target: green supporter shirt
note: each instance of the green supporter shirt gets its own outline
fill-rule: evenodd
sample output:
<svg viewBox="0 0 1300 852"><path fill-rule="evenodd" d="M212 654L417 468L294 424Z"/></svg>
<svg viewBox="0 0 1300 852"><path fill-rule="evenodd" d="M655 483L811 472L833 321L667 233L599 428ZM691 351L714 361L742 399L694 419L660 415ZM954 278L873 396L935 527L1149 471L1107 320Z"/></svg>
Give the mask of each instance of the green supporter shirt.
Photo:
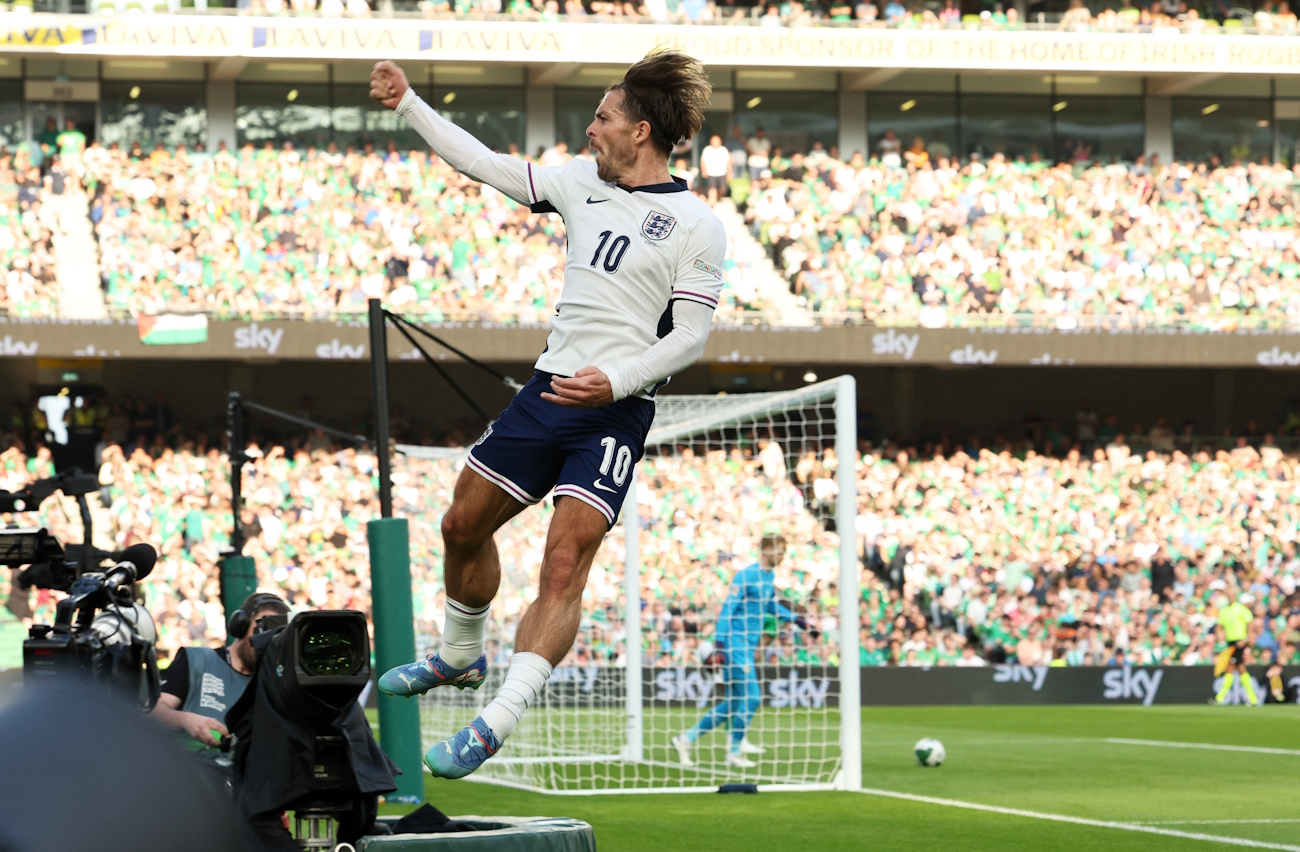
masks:
<svg viewBox="0 0 1300 852"><path fill-rule="evenodd" d="M81 152L85 148L86 136L78 130L70 129L59 134L57 141L61 158L65 161L76 160L80 158Z"/></svg>
<svg viewBox="0 0 1300 852"><path fill-rule="evenodd" d="M864 648L860 648L860 666L883 666L886 662L886 657L884 653L878 649L870 651Z"/></svg>
<svg viewBox="0 0 1300 852"><path fill-rule="evenodd" d="M1253 614L1249 608L1240 603L1233 603L1221 611L1218 617L1218 623L1223 629L1226 642L1238 642L1244 640L1247 635L1247 630L1253 618Z"/></svg>
<svg viewBox="0 0 1300 852"><path fill-rule="evenodd" d="M27 637L27 632L21 621L14 616L4 608L0 608L0 671L7 669L21 670L23 664L22 653L23 642Z"/></svg>

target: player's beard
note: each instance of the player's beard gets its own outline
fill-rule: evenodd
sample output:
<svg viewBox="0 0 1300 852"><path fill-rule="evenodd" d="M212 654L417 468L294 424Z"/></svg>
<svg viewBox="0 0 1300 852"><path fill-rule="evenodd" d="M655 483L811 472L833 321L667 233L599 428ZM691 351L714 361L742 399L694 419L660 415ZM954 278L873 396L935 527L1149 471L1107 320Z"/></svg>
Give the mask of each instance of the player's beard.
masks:
<svg viewBox="0 0 1300 852"><path fill-rule="evenodd" d="M606 143L597 160L597 176L602 181L610 183L616 183L620 172L632 164L634 157L631 144L612 140Z"/></svg>

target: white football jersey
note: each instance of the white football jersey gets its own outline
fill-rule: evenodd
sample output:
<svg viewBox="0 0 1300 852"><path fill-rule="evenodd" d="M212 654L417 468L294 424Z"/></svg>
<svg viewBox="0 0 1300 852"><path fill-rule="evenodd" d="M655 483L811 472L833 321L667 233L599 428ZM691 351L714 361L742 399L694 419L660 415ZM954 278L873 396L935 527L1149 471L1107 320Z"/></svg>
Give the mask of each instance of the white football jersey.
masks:
<svg viewBox="0 0 1300 852"><path fill-rule="evenodd" d="M637 360L672 329L671 302L680 298L716 308L722 286L726 239L724 228L708 206L679 182L630 188L599 180L594 162L577 159L557 168L528 164L528 200L535 212L558 212L565 221L568 242L564 284L545 350L535 365L541 371L571 376L586 366L594 366L609 374ZM649 397L656 388L648 387L636 389L636 396Z"/></svg>

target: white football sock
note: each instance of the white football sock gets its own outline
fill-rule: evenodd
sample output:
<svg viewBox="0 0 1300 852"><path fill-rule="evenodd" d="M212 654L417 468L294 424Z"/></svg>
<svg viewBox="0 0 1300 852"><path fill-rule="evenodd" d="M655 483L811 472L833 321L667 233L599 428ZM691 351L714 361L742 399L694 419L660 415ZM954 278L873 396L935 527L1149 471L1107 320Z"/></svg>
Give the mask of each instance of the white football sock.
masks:
<svg viewBox="0 0 1300 852"><path fill-rule="evenodd" d="M484 626L490 606L475 608L464 605L448 597L446 601L446 614L442 646L439 655L443 661L453 668L461 669L471 665L484 653Z"/></svg>
<svg viewBox="0 0 1300 852"><path fill-rule="evenodd" d="M494 700L479 714L500 741L504 741L515 729L525 710L537 700L552 672L552 666L545 658L537 654L526 652L516 652L512 657L505 681Z"/></svg>

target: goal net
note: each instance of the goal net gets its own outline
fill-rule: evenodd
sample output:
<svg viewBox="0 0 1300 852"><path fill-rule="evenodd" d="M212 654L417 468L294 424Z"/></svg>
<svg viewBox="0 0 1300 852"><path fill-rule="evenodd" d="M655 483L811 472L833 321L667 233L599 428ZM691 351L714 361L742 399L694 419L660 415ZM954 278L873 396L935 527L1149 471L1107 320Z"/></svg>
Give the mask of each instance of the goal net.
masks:
<svg viewBox="0 0 1300 852"><path fill-rule="evenodd" d="M632 469L633 483L620 520L599 552L588 580L578 641L506 745L470 779L556 793L715 790L723 783L752 783L790 788L857 788L861 784L858 655L854 381L844 377L792 391L735 395L661 397L644 459ZM503 681L515 625L534 592L551 507L549 502L520 514L497 534L504 579L489 622L489 679L478 692L437 689L422 698L421 733L427 748L463 727L491 700ZM764 579L756 565L762 537L779 533L787 543L787 557L774 573L776 595L759 593ZM426 621L420 644L434 651L444 597L436 588L416 600L417 622ZM729 592L753 598L747 629L719 637L719 618ZM739 620L726 619L725 634Z"/></svg>

